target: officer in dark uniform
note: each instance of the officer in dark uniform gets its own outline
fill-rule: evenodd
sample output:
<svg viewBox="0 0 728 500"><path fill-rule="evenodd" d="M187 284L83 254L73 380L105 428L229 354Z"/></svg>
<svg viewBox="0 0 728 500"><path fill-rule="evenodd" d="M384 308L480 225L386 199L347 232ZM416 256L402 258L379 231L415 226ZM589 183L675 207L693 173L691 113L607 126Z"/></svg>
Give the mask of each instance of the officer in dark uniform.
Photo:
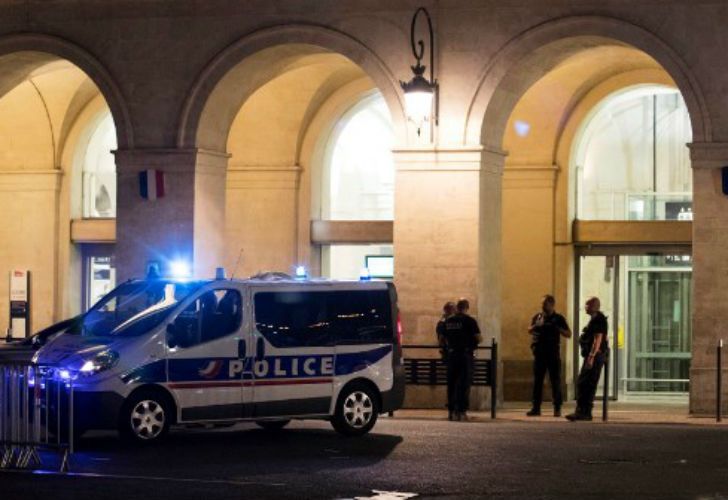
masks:
<svg viewBox="0 0 728 500"><path fill-rule="evenodd" d="M469 301L462 299L456 303L456 313L445 320L445 344L447 348L447 378L449 419L462 421L467 420L467 411L469 407L469 393L472 380L474 351L482 339L480 329L476 320L468 315L469 307Z"/></svg>
<svg viewBox="0 0 728 500"><path fill-rule="evenodd" d="M445 337L445 321L450 317L456 313L456 307L455 302L449 301L444 304L442 316L438 322L436 327L436 331L438 346L440 346L440 353L443 361L447 361L447 351Z"/></svg>
<svg viewBox="0 0 728 500"><path fill-rule="evenodd" d="M566 416L570 421L582 420L592 420L592 408L605 357L608 347L607 337L608 327L607 317L600 310L600 300L596 297L592 297L585 303L585 311L591 318L579 338L581 353L584 360L577 382L577 407L575 413Z"/></svg>
<svg viewBox="0 0 728 500"><path fill-rule="evenodd" d="M550 295L543 296L542 311L533 317L529 331L533 340L531 346L534 356L533 373L534 377L533 388L532 407L527 416L541 416L541 406L543 394L543 384L546 372L548 371L552 390L552 397L554 409L554 416L561 417L561 406L563 401L561 387L561 374L560 341L561 336L569 339L572 335L565 318L555 311L555 298Z"/></svg>

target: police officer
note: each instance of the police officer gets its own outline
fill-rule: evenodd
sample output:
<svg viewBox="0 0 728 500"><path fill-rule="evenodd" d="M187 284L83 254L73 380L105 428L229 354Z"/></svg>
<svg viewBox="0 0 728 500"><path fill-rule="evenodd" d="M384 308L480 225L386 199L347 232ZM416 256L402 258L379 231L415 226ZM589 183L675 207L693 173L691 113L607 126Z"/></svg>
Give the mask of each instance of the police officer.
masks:
<svg viewBox="0 0 728 500"><path fill-rule="evenodd" d="M583 420L592 420L592 411L594 398L608 347L607 339L608 325L607 318L600 310L600 300L596 297L592 297L585 303L585 311L591 318L579 338L581 354L584 359L580 373L577 380L577 407L575 413L566 416L570 421Z"/></svg>
<svg viewBox="0 0 728 500"><path fill-rule="evenodd" d="M438 346L440 346L440 353L443 361L447 361L447 353L445 337L445 320L455 314L456 310L455 302L449 301L443 305L443 313L436 327L436 331Z"/></svg>
<svg viewBox="0 0 728 500"><path fill-rule="evenodd" d="M542 311L533 317L528 331L532 336L531 348L534 356L533 372L534 380L533 384L532 407L527 416L540 416L543 393L543 384L546 372L548 371L550 380L555 417L560 417L562 404L561 379L560 337L570 338L572 334L564 317L555 311L555 298L550 295L544 295L542 303Z"/></svg>
<svg viewBox="0 0 728 500"><path fill-rule="evenodd" d="M463 421L467 420L467 411L469 407L469 394L472 378L474 351L482 339L480 329L476 320L468 315L469 303L466 299L460 299L456 305L456 313L445 320L445 344L447 348L447 376L449 420L456 420Z"/></svg>

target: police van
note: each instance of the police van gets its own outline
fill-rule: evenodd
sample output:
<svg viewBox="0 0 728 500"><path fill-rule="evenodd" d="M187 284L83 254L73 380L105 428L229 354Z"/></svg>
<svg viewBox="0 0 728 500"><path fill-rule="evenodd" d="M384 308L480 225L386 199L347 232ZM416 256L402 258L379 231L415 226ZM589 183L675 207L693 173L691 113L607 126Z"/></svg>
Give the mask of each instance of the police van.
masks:
<svg viewBox="0 0 728 500"><path fill-rule="evenodd" d="M267 429L281 429L292 419L328 419L336 430L346 435L363 435L372 429L379 414L400 409L404 398L404 372L396 292L392 283L375 281L345 282L297 279L275 273L244 280L201 280L152 279L127 281L116 288L36 353L34 361L45 374L73 379L76 432L92 429L118 429L123 437L145 442L160 440L173 424L207 424L226 425L248 419Z"/></svg>

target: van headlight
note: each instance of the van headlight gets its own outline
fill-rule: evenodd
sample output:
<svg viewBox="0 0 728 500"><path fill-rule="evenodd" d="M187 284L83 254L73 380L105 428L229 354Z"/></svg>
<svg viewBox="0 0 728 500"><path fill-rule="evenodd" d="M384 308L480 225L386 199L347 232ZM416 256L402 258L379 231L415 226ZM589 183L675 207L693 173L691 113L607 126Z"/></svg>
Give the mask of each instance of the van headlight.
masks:
<svg viewBox="0 0 728 500"><path fill-rule="evenodd" d="M109 369L115 366L118 361L119 355L114 351L106 350L99 353L91 359L84 362L79 371L81 375L92 375Z"/></svg>

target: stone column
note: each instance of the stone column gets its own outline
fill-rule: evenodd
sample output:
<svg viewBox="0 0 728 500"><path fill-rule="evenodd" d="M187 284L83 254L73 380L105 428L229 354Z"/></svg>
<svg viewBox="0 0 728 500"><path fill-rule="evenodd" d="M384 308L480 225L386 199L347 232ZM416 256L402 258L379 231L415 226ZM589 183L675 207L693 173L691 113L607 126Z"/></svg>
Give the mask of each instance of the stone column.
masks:
<svg viewBox="0 0 728 500"><path fill-rule="evenodd" d="M58 266L58 254L60 246L69 244L59 237L59 230L65 221L59 220L58 209L62 171L57 169L39 170L15 170L5 169L0 171L0 215L2 222L0 226L0 284L0 302L6 306L0 309L0 335L4 338L9 322L9 273L14 269L31 270L31 331L35 332L50 325L57 319L56 310L60 292ZM25 332L14 332L14 336L23 336Z"/></svg>
<svg viewBox="0 0 728 500"><path fill-rule="evenodd" d="M478 239L480 149L445 150L429 149L394 150L396 168L394 234L395 277L407 343L433 344L436 340L434 330L444 302L462 297L470 298L473 315L477 313Z"/></svg>
<svg viewBox="0 0 728 500"><path fill-rule="evenodd" d="M502 154L485 152L479 146L454 149L411 149L395 150L396 169L394 235L395 275L406 344L436 344L435 327L445 301L466 297L471 301L471 313L479 319L486 341L500 336L500 221ZM423 386L409 390L406 405L442 407L445 393ZM473 391L473 408L487 405L487 391ZM430 353L417 352L417 356L437 355L435 351Z"/></svg>
<svg viewBox="0 0 728 500"><path fill-rule="evenodd" d="M501 227L503 259L500 266L502 279L502 302L506 304L500 317L502 334L500 355L503 365L504 400L530 401L533 382L533 356L530 349L530 337L524 333L527 322L539 307L541 298L547 293L554 294L557 299L558 310L566 314L569 308L565 295L559 296L555 291L554 195L557 167L549 164L511 165L508 161L503 175L502 229ZM562 351L566 353L565 346L562 341ZM498 184L494 178L490 185Z"/></svg>
<svg viewBox="0 0 728 500"><path fill-rule="evenodd" d="M480 322L486 333L486 338L493 338L501 344L501 303L503 279L502 254L502 234L503 172L505 161L505 152L489 150L483 150L481 154L479 182L479 255L478 308Z"/></svg>
<svg viewBox="0 0 728 500"><path fill-rule="evenodd" d="M225 214L225 185L228 154L192 149L152 149L148 150L120 150L116 152L117 176L117 228L116 261L118 282L133 277L143 277L149 261L158 261L164 274L173 260L182 259L191 262L194 277L213 277L216 266L223 266ZM165 196L155 200L144 199L140 194L138 173L152 168L165 174Z"/></svg>
<svg viewBox="0 0 728 500"><path fill-rule="evenodd" d="M693 172L693 282L692 305L692 357L690 373L690 412L696 414L712 414L715 410L716 368L716 347L720 338L728 343L728 333L725 327L725 320L728 310L728 197L722 193L721 167L728 166L728 143L694 143L690 145ZM728 411L728 379L724 378L728 371L724 367L723 374L723 412ZM724 352L728 359L728 346Z"/></svg>

